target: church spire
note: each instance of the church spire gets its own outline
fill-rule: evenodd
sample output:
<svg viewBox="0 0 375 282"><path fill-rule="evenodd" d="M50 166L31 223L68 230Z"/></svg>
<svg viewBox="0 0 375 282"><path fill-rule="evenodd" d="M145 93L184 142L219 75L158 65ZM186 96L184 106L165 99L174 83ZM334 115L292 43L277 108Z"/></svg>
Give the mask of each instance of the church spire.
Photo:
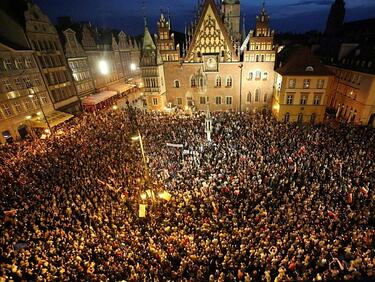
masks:
<svg viewBox="0 0 375 282"><path fill-rule="evenodd" d="M340 32L340 28L341 29L344 22L345 14L345 1L343 0L334 0L336 1L332 4L330 12L327 21L326 27L325 34L330 36L335 35Z"/></svg>

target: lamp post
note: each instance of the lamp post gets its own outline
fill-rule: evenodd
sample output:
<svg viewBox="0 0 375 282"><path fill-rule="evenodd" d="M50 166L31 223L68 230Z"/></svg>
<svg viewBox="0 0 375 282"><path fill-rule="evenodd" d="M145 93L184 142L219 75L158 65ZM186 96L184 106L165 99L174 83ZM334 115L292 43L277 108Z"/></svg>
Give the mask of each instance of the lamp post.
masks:
<svg viewBox="0 0 375 282"><path fill-rule="evenodd" d="M131 136L131 140L134 141L139 141L141 152L144 170L144 174L145 184L147 186L149 182L149 172L146 158L144 150L143 141L142 136L139 129L138 130L138 125L136 117L134 110L130 105L128 100L126 101L128 112L128 114L131 125L133 135ZM155 195L152 188L150 186L151 193L151 197L152 201L154 201L154 197Z"/></svg>
<svg viewBox="0 0 375 282"><path fill-rule="evenodd" d="M240 70L240 105L239 110L240 108L240 112L242 115L242 76L243 66L242 62L239 66Z"/></svg>
<svg viewBox="0 0 375 282"><path fill-rule="evenodd" d="M33 93L28 95L29 98L33 98L35 96L37 99L38 105L41 110L43 116L50 133L52 133L51 127L47 118L44 111L43 107L41 103L40 98L37 92L36 92L32 89L32 85L28 85L29 88L32 92Z"/></svg>

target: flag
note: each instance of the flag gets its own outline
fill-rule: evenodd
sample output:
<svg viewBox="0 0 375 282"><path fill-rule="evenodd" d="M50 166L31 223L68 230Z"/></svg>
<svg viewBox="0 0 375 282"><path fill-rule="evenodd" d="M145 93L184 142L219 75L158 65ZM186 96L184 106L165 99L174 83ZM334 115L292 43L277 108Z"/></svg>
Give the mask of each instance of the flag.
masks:
<svg viewBox="0 0 375 282"><path fill-rule="evenodd" d="M15 216L17 212L17 209L14 209L10 210L4 211L4 215L7 216Z"/></svg>
<svg viewBox="0 0 375 282"><path fill-rule="evenodd" d="M303 146L299 149L298 153L299 155L304 154L306 150L305 146Z"/></svg>
<svg viewBox="0 0 375 282"><path fill-rule="evenodd" d="M352 198L352 193L348 193L347 198L347 202L348 204L352 204L353 199Z"/></svg>
<svg viewBox="0 0 375 282"><path fill-rule="evenodd" d="M368 190L364 187L363 186L360 190L360 191L364 196L366 199L368 196Z"/></svg>
<svg viewBox="0 0 375 282"><path fill-rule="evenodd" d="M140 218L144 218L146 215L146 206L148 205L144 204L139 204L139 216Z"/></svg>

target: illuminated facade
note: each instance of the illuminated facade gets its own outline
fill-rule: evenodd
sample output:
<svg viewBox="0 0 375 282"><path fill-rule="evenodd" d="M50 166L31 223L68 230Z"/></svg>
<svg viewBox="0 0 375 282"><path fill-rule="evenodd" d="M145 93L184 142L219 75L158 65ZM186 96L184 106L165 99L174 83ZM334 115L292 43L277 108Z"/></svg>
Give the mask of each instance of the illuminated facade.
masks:
<svg viewBox="0 0 375 282"><path fill-rule="evenodd" d="M272 111L278 121L306 123L320 123L324 120L328 95L331 90L333 79L333 75L326 66L321 63L318 57L314 56L307 47L297 46L296 47L286 48L280 55L281 58L278 63L279 68L276 69Z"/></svg>

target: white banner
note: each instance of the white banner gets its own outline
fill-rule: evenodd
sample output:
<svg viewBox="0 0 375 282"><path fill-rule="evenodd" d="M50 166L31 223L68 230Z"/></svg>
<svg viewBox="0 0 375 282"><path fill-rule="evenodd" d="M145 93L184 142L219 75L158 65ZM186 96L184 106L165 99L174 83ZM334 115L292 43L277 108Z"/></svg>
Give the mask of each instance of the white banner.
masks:
<svg viewBox="0 0 375 282"><path fill-rule="evenodd" d="M179 148L183 148L183 144L176 144L170 143L166 143L167 146L172 147Z"/></svg>

